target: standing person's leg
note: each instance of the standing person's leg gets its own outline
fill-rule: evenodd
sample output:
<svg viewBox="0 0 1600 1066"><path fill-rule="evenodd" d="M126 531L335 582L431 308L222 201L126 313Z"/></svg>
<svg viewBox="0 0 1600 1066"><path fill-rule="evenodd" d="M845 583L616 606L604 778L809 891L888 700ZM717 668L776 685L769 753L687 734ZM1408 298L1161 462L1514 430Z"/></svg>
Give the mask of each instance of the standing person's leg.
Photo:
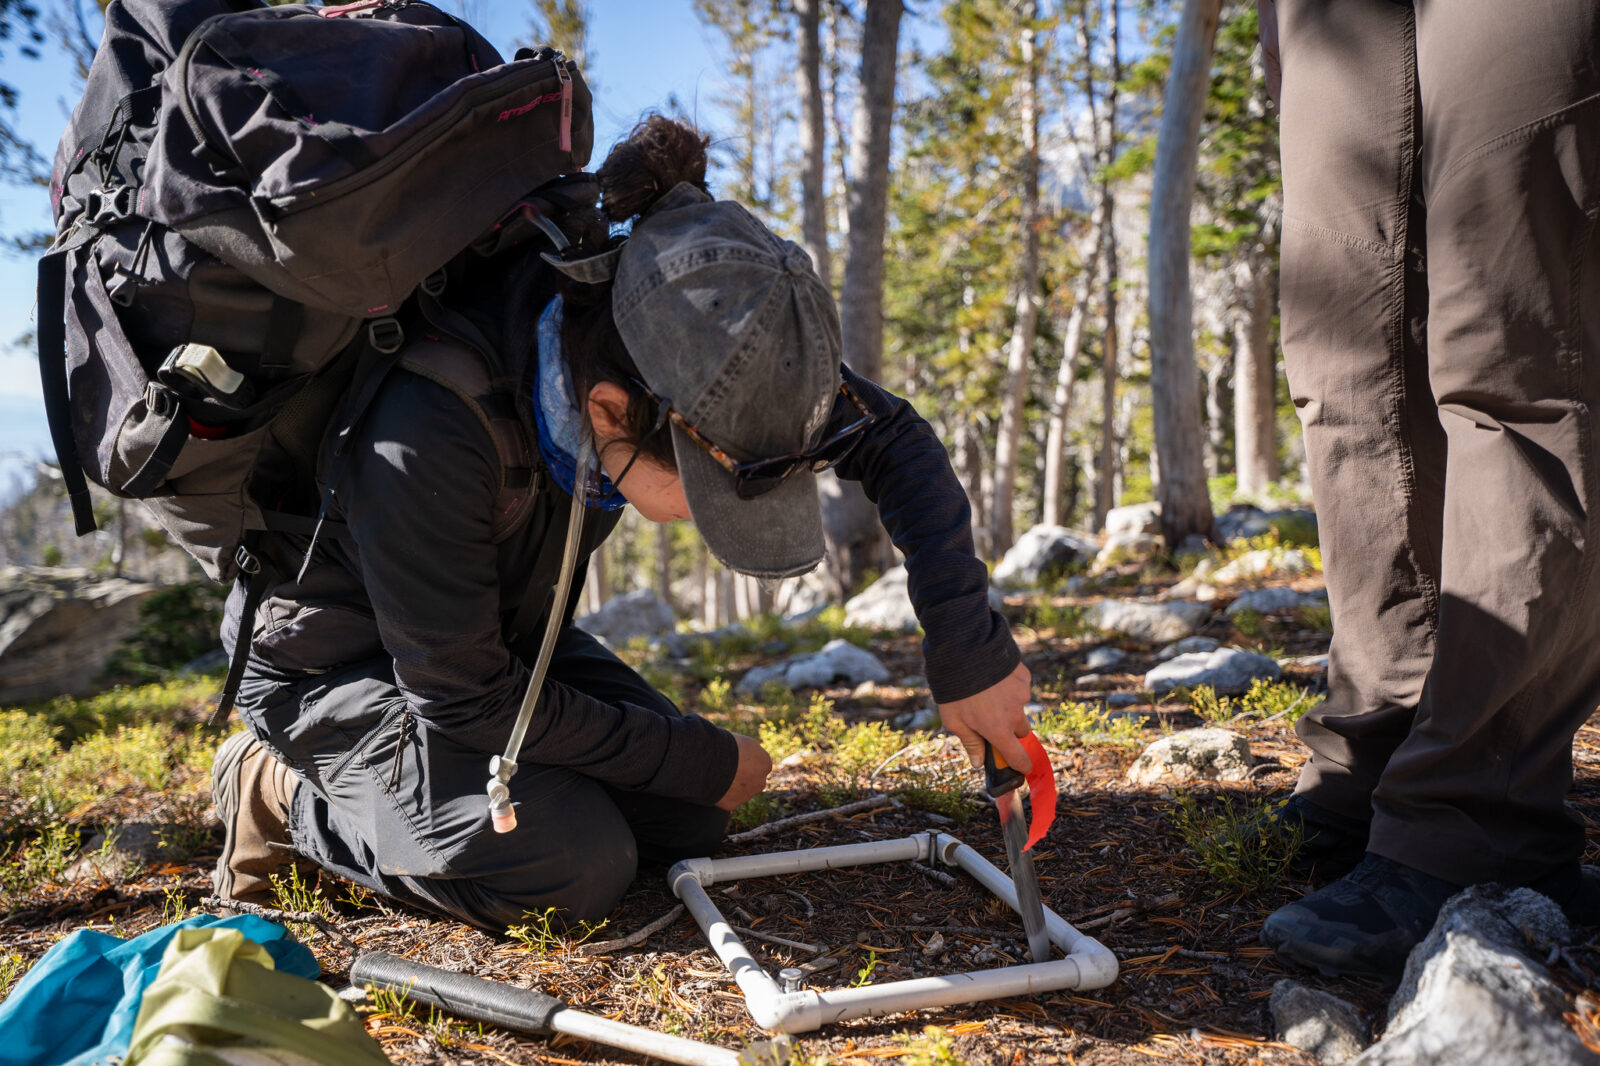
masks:
<svg viewBox="0 0 1600 1066"><path fill-rule="evenodd" d="M1433 652L1444 439L1427 387L1424 342L1426 295L1415 162L1417 150L1414 27L1410 6L1387 0L1278 0L1283 83L1280 116L1285 207L1281 267L1282 335L1289 385L1302 422L1333 620L1327 699L1302 718L1298 732L1311 750L1291 808L1311 817L1309 843L1320 843L1316 831L1351 838L1341 850L1353 863L1363 848L1372 792L1394 749L1407 737Z"/></svg>
<svg viewBox="0 0 1600 1066"><path fill-rule="evenodd" d="M1591 407L1600 399L1600 263L1593 234L1600 203L1600 13L1590 0L1529 0L1511 18L1496 0L1418 0L1417 44L1428 213L1430 383L1449 439L1435 656L1412 729L1388 763L1375 794L1369 858L1348 877L1272 915L1262 937L1289 957L1334 971L1397 972L1411 946L1430 928L1442 902L1461 885L1492 880L1535 884L1566 904L1575 901L1583 833L1562 804L1571 780L1570 741L1600 699L1600 650L1591 637L1600 615L1600 592L1594 581L1596 475Z"/></svg>
<svg viewBox="0 0 1600 1066"><path fill-rule="evenodd" d="M1499 880L1525 884L1565 869L1574 886L1584 832L1563 801L1571 782L1571 738L1600 701L1600 587L1593 575L1599 542L1594 418L1600 402L1600 247L1594 238L1600 188L1600 8L1591 0L1524 0L1511 18L1498 0L1418 0L1418 55L1422 97L1430 273L1429 375L1449 440L1436 659L1412 735L1397 751L1376 793L1372 851L1460 884Z"/></svg>

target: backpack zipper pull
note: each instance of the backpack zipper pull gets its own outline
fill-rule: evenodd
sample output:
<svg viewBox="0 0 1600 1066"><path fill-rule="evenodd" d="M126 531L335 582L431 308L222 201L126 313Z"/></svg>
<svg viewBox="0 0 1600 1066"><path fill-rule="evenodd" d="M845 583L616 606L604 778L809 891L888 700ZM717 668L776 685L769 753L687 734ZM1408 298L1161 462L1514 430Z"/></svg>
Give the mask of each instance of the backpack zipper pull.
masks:
<svg viewBox="0 0 1600 1066"><path fill-rule="evenodd" d="M403 755L412 730L411 712L408 706L402 713L394 761L392 765L390 778L388 787L391 792L398 788L403 764Z"/></svg>
<svg viewBox="0 0 1600 1066"><path fill-rule="evenodd" d="M571 75L567 67L564 55L558 53L554 58L555 70L561 85L561 110L559 140L560 151L570 152L572 148L572 116L574 91Z"/></svg>

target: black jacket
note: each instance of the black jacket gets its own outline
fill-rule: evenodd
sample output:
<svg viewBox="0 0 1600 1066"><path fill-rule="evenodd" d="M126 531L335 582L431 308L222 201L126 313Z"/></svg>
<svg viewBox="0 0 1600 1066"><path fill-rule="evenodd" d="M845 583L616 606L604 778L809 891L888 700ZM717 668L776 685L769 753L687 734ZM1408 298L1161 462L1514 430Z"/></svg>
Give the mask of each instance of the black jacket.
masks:
<svg viewBox="0 0 1600 1066"><path fill-rule="evenodd" d="M491 754L501 752L525 691L562 553L570 498L537 470L535 504L528 520L499 545L489 535L501 462L484 426L446 386L397 370L383 384L363 421L328 516L348 524L348 538L321 540L303 578L281 582L258 610L253 629L251 671L287 682L380 655L393 660L396 683L426 727L440 729ZM844 369L844 378L879 418L837 468L840 477L860 482L907 561L910 595L923 628L928 680L936 702L947 702L977 693L1007 676L1021 659L1004 620L988 607L986 567L974 555L968 502L939 439L908 403ZM613 786L710 804L726 791L738 762L733 735L693 715L671 720L643 708L605 705L568 686L547 681L527 737L539 763L570 767ZM588 512L579 567L617 523L617 513ZM532 367L508 367L531 440ZM296 573L306 544L287 538L278 572ZM492 314L472 315L482 345L499 345ZM229 648L243 602L236 589L223 630ZM832 417L837 425L857 415L841 396ZM568 623L578 595L563 607Z"/></svg>

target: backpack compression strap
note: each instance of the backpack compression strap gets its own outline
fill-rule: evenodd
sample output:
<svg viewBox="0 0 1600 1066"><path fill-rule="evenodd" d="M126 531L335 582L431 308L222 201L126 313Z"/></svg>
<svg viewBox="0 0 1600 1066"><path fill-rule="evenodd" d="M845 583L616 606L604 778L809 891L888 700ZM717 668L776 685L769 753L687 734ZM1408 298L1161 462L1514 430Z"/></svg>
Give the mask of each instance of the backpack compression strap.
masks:
<svg viewBox="0 0 1600 1066"><path fill-rule="evenodd" d="M69 418L65 336L66 259L71 252L95 237L98 233L93 227L82 226L63 243L49 250L39 261L37 292L39 315L37 329L41 382L51 436L71 506L77 535L83 537L97 528L86 479L83 472Z"/></svg>

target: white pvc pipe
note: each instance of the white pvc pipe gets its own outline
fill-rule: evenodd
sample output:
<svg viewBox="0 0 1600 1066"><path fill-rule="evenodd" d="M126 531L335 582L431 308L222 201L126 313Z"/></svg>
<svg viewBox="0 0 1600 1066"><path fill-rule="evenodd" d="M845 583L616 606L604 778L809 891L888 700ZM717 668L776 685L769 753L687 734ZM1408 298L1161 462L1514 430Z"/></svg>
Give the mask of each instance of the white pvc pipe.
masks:
<svg viewBox="0 0 1600 1066"><path fill-rule="evenodd" d="M790 1033L807 1032L840 1020L1071 988L1092 989L1110 984L1117 976L1117 959L1107 948L1081 933L1046 907L1046 933L1068 957L1047 962L835 990L784 992L760 966L717 909L703 886L721 881L827 869L883 861L931 860L959 866L1014 909L1018 905L1013 882L969 847L947 834L925 834L910 838L790 852L680 862L669 871L669 884L696 920L742 992L754 1021L763 1028Z"/></svg>

